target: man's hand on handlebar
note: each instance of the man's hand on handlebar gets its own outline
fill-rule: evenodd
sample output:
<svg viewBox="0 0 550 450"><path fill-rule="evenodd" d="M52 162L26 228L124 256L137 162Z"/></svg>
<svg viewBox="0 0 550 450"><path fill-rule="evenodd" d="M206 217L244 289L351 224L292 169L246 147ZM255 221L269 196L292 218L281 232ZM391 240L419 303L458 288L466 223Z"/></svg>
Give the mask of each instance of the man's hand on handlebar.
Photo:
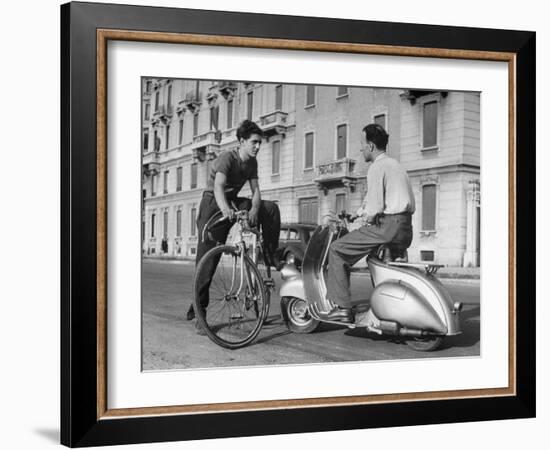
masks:
<svg viewBox="0 0 550 450"><path fill-rule="evenodd" d="M232 208L230 207L223 210L222 209L223 218L231 221L234 220L235 216L235 210Z"/></svg>

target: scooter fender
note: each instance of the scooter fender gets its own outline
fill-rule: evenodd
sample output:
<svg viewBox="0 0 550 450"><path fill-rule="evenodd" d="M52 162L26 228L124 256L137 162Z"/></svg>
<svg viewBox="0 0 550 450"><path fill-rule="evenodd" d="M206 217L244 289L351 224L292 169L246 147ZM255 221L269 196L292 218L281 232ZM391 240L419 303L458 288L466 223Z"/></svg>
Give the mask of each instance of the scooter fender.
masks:
<svg viewBox="0 0 550 450"><path fill-rule="evenodd" d="M295 297L301 299L306 300L303 281L301 276L287 280L282 284L279 293L279 297Z"/></svg>
<svg viewBox="0 0 550 450"><path fill-rule="evenodd" d="M377 285L374 290L371 299L371 307L376 316L380 319L397 323L404 327L420 330L424 330L440 334L447 334L448 328L435 310L419 291L409 284L400 280L387 280Z"/></svg>

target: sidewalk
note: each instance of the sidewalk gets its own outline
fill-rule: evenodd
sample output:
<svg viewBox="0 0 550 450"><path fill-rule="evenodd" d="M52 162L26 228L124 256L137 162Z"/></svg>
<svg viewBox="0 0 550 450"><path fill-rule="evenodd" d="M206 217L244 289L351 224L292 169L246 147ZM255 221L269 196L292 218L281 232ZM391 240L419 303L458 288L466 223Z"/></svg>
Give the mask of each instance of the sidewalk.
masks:
<svg viewBox="0 0 550 450"><path fill-rule="evenodd" d="M469 268L459 267L450 267L445 267L438 269L436 277L444 279L461 279L480 280L480 267L474 267ZM177 257L166 255L144 255L143 258L146 262L170 263L188 265L195 265L195 257ZM362 262L357 264L362 265Z"/></svg>

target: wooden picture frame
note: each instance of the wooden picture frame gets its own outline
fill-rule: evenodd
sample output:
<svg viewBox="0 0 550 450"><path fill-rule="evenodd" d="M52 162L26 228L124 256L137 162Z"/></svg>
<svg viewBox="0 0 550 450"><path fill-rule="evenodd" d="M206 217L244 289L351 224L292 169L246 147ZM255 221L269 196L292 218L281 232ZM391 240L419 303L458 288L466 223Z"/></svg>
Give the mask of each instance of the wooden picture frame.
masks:
<svg viewBox="0 0 550 450"><path fill-rule="evenodd" d="M62 60L61 119L61 201L62 207L61 262L61 442L69 446L83 446L230 437L468 421L534 417L535 409L535 176L535 32L375 22L87 3L69 3L61 7L61 50ZM118 410L108 408L107 399L106 320L107 232L107 119L106 114L107 44L111 40L314 51L496 61L507 62L509 70L509 203L508 246L510 258L509 277L509 387L480 390L377 395L373 396L312 398L186 406L182 405Z"/></svg>

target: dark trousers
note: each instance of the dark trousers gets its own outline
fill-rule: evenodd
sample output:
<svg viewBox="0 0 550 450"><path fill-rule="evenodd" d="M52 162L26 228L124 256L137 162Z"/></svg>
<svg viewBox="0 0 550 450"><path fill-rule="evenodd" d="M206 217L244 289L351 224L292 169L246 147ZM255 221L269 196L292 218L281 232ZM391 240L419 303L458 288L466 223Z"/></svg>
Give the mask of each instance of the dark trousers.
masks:
<svg viewBox="0 0 550 450"><path fill-rule="evenodd" d="M199 215L197 219L197 227L199 235L199 239L196 258L196 266L207 252L221 243L225 243L228 234L233 224L229 222L221 227L217 227L212 240L207 235L203 241L203 229L210 218L220 210L213 195L209 193L205 193L202 198L199 209ZM258 221L261 228L265 247L264 251L268 257L272 257L278 246L280 230L280 212L276 203L270 201L262 200L260 206L258 214ZM200 300L200 304L204 307L208 306L209 300L208 293L212 277L216 269L219 259L210 262L201 273L201 275L196 281L198 285L198 295ZM238 210L250 210L252 203L251 199L238 197L234 201Z"/></svg>
<svg viewBox="0 0 550 450"><path fill-rule="evenodd" d="M350 268L362 258L375 252L380 245L387 244L398 245L403 248L408 248L412 240L411 214L381 215L378 225L366 225L349 233L331 244L329 251L327 285L327 297L343 308L351 308L350 277Z"/></svg>

